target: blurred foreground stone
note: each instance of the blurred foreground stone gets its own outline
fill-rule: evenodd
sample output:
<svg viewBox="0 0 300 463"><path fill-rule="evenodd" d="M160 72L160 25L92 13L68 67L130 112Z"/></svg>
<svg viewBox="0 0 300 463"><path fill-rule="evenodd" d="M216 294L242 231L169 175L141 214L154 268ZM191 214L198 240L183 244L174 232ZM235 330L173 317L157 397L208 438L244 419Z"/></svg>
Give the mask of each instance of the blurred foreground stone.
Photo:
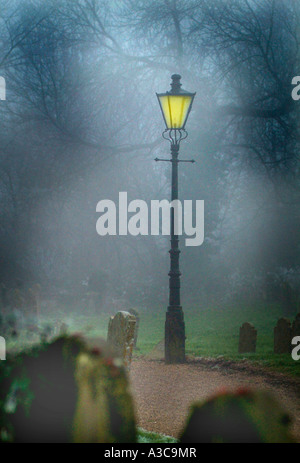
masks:
<svg viewBox="0 0 300 463"><path fill-rule="evenodd" d="M234 393L222 393L203 403L196 403L192 408L185 428L180 438L180 442L184 444L189 443L292 443L293 439L290 430L291 419L284 409L273 397L269 392L253 392L246 390L241 390Z"/></svg>
<svg viewBox="0 0 300 463"><path fill-rule="evenodd" d="M69 442L92 443L131 443L136 441L136 429L133 405L125 369L118 360L103 354L101 350L90 350L81 338L64 336L50 344L17 356L5 365L6 374L0 374L0 441L42 443L60 443Z"/></svg>

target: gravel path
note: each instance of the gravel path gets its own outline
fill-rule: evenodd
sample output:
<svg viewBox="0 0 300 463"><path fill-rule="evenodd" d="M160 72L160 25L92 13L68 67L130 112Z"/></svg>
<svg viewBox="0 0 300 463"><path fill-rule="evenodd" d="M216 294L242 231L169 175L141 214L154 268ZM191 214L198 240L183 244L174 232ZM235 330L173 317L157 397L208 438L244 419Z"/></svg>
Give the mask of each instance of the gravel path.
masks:
<svg viewBox="0 0 300 463"><path fill-rule="evenodd" d="M131 380L136 404L136 408L139 426L147 430L178 437L186 418L190 404L195 401L205 399L217 391L225 387L231 390L244 386L272 391L286 407L294 417L293 432L300 443L300 382L290 379L283 375L255 369L244 365L239 369L238 365L234 365L205 361L192 361L184 365L166 365L160 360L137 359L133 361L131 369Z"/></svg>

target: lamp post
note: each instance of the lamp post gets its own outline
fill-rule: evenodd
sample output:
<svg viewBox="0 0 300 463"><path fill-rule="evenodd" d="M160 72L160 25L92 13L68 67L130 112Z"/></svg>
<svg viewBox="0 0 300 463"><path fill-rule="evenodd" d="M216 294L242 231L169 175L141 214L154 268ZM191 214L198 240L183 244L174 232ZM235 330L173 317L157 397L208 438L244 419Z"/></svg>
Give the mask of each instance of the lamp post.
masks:
<svg viewBox="0 0 300 463"><path fill-rule="evenodd" d="M172 163L172 178L171 197L172 201L178 200L178 164L181 162L196 162L194 161L182 161L178 160L180 144L182 140L186 139L188 135L185 129L186 123L196 94L183 90L180 82L181 76L176 74L172 76L171 91L157 95L166 126L166 130L163 133L163 137L171 143L171 160L157 159L155 161L168 161ZM180 250L179 249L179 237L175 233L175 213L174 208L171 208L171 240L170 261L169 284L169 306L166 313L165 332L165 362L169 364L181 363L185 363L185 329L184 316L181 304L180 295L180 279L181 275L179 265Z"/></svg>

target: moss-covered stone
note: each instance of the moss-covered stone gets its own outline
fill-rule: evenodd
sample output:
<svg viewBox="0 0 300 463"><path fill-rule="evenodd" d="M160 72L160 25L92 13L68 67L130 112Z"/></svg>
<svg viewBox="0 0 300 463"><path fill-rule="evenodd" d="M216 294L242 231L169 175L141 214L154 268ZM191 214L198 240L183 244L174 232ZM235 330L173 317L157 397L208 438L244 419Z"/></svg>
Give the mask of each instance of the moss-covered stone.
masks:
<svg viewBox="0 0 300 463"><path fill-rule="evenodd" d="M8 361L5 366L5 370L0 377L0 440L19 442L134 442L136 438L136 431L132 400L128 387L126 372L115 360L106 356L100 351L91 351L81 338L64 336L50 343L21 354Z"/></svg>
<svg viewBox="0 0 300 463"><path fill-rule="evenodd" d="M184 430L180 438L180 443L286 443L293 442L289 427L291 421L289 416L283 408L272 395L266 392L253 392L246 390L241 390L236 393L224 393L212 398L204 403L196 403L192 408Z"/></svg>

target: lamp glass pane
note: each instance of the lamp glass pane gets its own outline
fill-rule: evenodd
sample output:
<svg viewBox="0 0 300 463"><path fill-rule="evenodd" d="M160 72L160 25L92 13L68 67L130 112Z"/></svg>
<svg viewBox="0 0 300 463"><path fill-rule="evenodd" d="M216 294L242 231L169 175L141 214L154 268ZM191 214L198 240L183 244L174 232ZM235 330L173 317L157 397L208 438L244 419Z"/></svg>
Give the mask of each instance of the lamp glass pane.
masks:
<svg viewBox="0 0 300 463"><path fill-rule="evenodd" d="M168 129L180 129L184 127L188 114L189 109L192 102L192 96L188 95L163 95L159 97L166 124Z"/></svg>

